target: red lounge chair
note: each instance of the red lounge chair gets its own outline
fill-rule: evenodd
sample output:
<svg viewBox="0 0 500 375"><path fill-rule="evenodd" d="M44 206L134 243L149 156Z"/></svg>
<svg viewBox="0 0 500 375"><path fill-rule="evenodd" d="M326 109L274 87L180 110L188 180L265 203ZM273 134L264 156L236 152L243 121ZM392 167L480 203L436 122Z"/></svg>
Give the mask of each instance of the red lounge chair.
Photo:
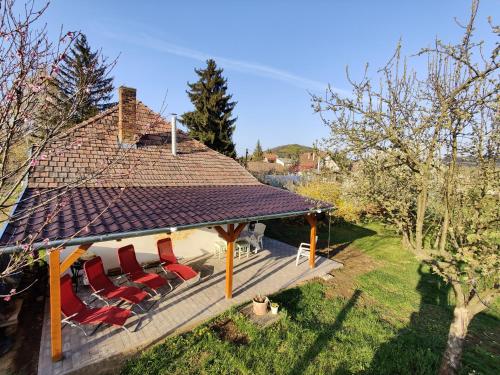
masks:
<svg viewBox="0 0 500 375"><path fill-rule="evenodd" d="M159 256L161 263L162 268L166 273L170 272L176 275L184 281L187 281L195 278L200 279L200 273L196 272L192 267L178 263L178 261L173 251L172 242L170 238L166 238L158 241L157 246Z"/></svg>
<svg viewBox="0 0 500 375"><path fill-rule="evenodd" d="M122 270L132 282L144 285L153 290L158 295L157 289L158 289L167 284L173 289L171 285L163 278L157 274L153 273L146 273L137 261L133 245L128 245L118 249L119 262Z"/></svg>
<svg viewBox="0 0 500 375"><path fill-rule="evenodd" d="M82 326L85 325L98 325L104 323L120 327L128 332L130 332L124 325L127 319L134 313L129 310L113 306L109 306L98 308L93 308L87 307L81 299L77 296L73 290L71 276L65 275L60 279L61 287L61 309L66 318L63 319L62 322L81 329L86 336L87 334Z"/></svg>
<svg viewBox="0 0 500 375"><path fill-rule="evenodd" d="M146 298L147 298L149 294L139 288L132 286L117 286L106 276L101 257L96 257L84 263L84 269L90 285L94 292L93 294L98 298L102 300L107 304L107 302L102 298L111 299L120 299L131 304L136 304L143 310L144 310L139 304Z"/></svg>

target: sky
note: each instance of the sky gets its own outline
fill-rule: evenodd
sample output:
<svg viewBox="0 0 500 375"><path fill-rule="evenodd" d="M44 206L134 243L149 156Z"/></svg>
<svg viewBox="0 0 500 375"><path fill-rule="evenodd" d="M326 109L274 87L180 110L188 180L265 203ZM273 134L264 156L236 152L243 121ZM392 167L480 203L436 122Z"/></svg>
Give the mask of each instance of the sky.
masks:
<svg viewBox="0 0 500 375"><path fill-rule="evenodd" d="M359 77L368 61L372 77L391 56L398 41L402 40L404 52L410 56L432 43L436 36L445 41L459 41L462 32L453 19L466 20L470 7L470 0L370 1L366 0L254 1L161 1L77 1L53 0L44 16L51 36L56 38L62 26L64 30L80 31L86 34L90 45L111 59L119 58L113 72L115 87L122 85L136 88L138 99L159 112L165 99L167 107L162 113L166 116L172 112L180 114L193 108L186 94L187 84L196 80L195 68L204 67L206 58L214 58L228 80L228 90L237 102L234 114L238 117L234 138L239 156L247 149L252 153L258 138L264 149L291 143L309 145L328 136L328 130L311 108L311 93L322 94L328 84L341 93L348 94L350 90L345 75L347 65L354 78ZM487 17L492 16L496 24L500 23L500 0L481 0L477 29L478 37L492 43L496 40L487 23ZM425 68L425 62L411 56L410 63L420 72Z"/></svg>

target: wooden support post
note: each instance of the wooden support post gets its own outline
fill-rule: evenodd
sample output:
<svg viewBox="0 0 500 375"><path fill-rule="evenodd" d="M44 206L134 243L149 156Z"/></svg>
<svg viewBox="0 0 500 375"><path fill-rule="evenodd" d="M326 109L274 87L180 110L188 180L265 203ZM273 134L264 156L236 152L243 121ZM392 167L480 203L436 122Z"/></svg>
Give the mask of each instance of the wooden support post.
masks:
<svg viewBox="0 0 500 375"><path fill-rule="evenodd" d="M314 268L315 266L315 254L316 250L317 222L315 214L311 214L306 216L307 221L310 225L310 245L309 264L310 268Z"/></svg>
<svg viewBox="0 0 500 375"><path fill-rule="evenodd" d="M215 228L221 238L222 237L227 242L226 263L226 282L225 291L226 299L231 299L232 297L233 274L234 256L234 250L235 242L239 236L246 225L246 223L239 223L235 230L234 224L228 224L228 229L226 232L221 226L216 226Z"/></svg>
<svg viewBox="0 0 500 375"><path fill-rule="evenodd" d="M62 342L61 319L61 306L60 283L60 248L55 248L50 251L49 256L49 273L50 295L51 343L51 354L53 362L61 360L62 356Z"/></svg>
<svg viewBox="0 0 500 375"><path fill-rule="evenodd" d="M234 224L228 224L228 240L227 244L226 265L226 282L225 293L226 299L232 299L232 288L234 253Z"/></svg>

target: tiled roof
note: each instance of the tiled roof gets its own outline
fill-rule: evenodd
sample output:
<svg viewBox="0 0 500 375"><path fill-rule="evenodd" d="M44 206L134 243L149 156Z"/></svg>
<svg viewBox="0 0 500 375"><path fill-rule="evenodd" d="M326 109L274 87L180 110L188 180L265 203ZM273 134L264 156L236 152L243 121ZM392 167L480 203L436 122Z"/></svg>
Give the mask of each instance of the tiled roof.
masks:
<svg viewBox="0 0 500 375"><path fill-rule="evenodd" d="M254 217L296 212L304 212L314 208L315 203L295 194L260 184L249 172L234 160L219 153L190 138L181 131L177 131L177 157L171 154L171 128L169 123L140 102L136 102L136 127L141 135L133 147L121 147L118 142L118 106L114 107L79 125L67 136L52 143L34 164L30 172L27 187L9 223L1 234L0 243L2 247L30 243L122 233Z"/></svg>
<svg viewBox="0 0 500 375"><path fill-rule="evenodd" d="M241 185L255 185L259 182L247 171L234 160L221 154L190 138L181 131L177 131L177 157L171 154L171 131L170 124L139 101L137 103L137 122L141 135L135 148L120 148L117 141L118 127L118 106L113 108L80 125L66 137L50 145L31 171L28 184L29 188L54 188L70 185L77 186L102 187L143 186Z"/></svg>
<svg viewBox="0 0 500 375"><path fill-rule="evenodd" d="M28 242L27 235L36 236L33 242L54 241L73 237L82 238L101 235L168 227L179 227L196 224L283 214L293 212L303 212L326 206L287 191L260 184L251 186L200 186L111 188L99 187L88 188L82 187L74 188L63 195L52 189L27 189L16 211L17 219L7 226L0 241L0 247Z"/></svg>

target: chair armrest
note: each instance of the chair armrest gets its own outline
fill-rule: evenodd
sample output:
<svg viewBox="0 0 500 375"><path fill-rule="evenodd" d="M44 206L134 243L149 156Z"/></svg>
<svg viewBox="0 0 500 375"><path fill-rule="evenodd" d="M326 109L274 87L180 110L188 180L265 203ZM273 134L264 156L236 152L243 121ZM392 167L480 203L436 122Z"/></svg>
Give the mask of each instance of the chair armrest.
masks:
<svg viewBox="0 0 500 375"><path fill-rule="evenodd" d="M69 322L71 319L77 315L78 315L78 313L74 313L76 314L73 314L70 316L64 318L60 321L63 323Z"/></svg>
<svg viewBox="0 0 500 375"><path fill-rule="evenodd" d="M305 247L306 248L310 248L311 245L308 243L301 243L299 246L299 248Z"/></svg>

